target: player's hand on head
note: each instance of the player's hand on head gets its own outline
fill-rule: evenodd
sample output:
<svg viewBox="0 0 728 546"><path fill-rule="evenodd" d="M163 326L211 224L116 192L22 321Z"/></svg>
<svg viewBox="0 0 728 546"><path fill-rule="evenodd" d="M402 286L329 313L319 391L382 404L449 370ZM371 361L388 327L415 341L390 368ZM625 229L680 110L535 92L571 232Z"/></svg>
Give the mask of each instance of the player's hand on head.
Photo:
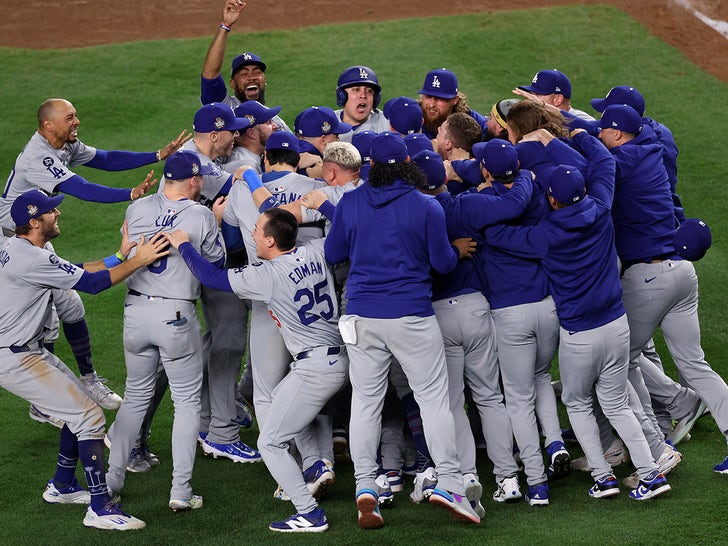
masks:
<svg viewBox="0 0 728 546"><path fill-rule="evenodd" d="M477 243L471 238L459 238L452 241L451 240L451 244L456 247L459 253L461 259L470 258L475 252L477 247Z"/></svg>
<svg viewBox="0 0 728 546"><path fill-rule="evenodd" d="M242 180L245 172L250 170L254 170L252 167L245 165L238 167L235 171L233 175L233 183L234 183L239 180Z"/></svg>
<svg viewBox="0 0 728 546"><path fill-rule="evenodd" d="M586 130L582 128L575 128L569 132L569 136L573 139L576 135L583 132L586 133Z"/></svg>
<svg viewBox="0 0 728 546"><path fill-rule="evenodd" d="M136 250L134 255L134 259L141 263L142 266L149 265L162 258L169 255L169 243L162 233L158 233L147 239L142 235L139 242L136 246Z"/></svg>
<svg viewBox="0 0 728 546"><path fill-rule="evenodd" d="M119 253L126 258L128 258L131 251L138 243L129 241L128 234L128 223L126 218L123 223L121 228L122 238L121 244L119 249Z"/></svg>
<svg viewBox="0 0 728 546"><path fill-rule="evenodd" d="M239 0L226 0L221 22L230 28L237 21L240 15L245 8L247 4Z"/></svg>
<svg viewBox="0 0 728 546"><path fill-rule="evenodd" d="M301 198L301 204L307 208L315 210L318 210L321 205L328 199L326 195L323 191L318 189L310 191Z"/></svg>
<svg viewBox="0 0 728 546"><path fill-rule="evenodd" d="M171 232L161 232L160 235L162 235L170 245L171 245L178 250L179 246L185 242L189 242L189 238L186 232L182 230L175 230Z"/></svg>
<svg viewBox="0 0 728 546"><path fill-rule="evenodd" d="M452 161L448 160L443 161L445 167L446 175L446 179L449 181L462 181L462 179L457 173L452 166Z"/></svg>
<svg viewBox="0 0 728 546"><path fill-rule="evenodd" d="M174 153L186 142L194 135L192 133L187 131L187 129L183 129L177 137L164 147L159 150L159 159L164 160Z"/></svg>
<svg viewBox="0 0 728 546"><path fill-rule="evenodd" d="M546 146L556 137L547 130L543 128L540 128L535 130L524 135L521 140L523 142L527 142L531 141L535 142L539 142L545 146Z"/></svg>

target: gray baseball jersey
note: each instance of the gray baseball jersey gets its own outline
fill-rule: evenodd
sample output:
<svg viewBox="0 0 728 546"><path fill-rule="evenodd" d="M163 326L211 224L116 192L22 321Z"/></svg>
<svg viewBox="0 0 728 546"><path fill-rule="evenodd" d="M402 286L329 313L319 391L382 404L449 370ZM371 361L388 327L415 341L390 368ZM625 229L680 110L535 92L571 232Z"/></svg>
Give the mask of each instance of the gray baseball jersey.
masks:
<svg viewBox="0 0 728 546"><path fill-rule="evenodd" d="M68 167L82 165L91 160L96 154L96 149L86 145L78 140L72 143L67 143L60 149L54 149L45 138L36 132L19 155L6 183L0 202L0 227L14 231L15 225L10 215L10 210L13 202L19 195L31 189L39 188L50 194L55 192L56 186L75 175Z"/></svg>
<svg viewBox="0 0 728 546"><path fill-rule="evenodd" d="M6 292L0 311L0 347L20 346L30 342L42 340L44 336L44 326L51 311L52 299L52 289L70 289L80 280L84 270L61 258L49 250L32 245L27 239L13 237L8 239L0 252L0 284Z"/></svg>
<svg viewBox="0 0 728 546"><path fill-rule="evenodd" d="M290 353L294 355L318 346L339 346L344 345L337 327L338 313L333 278L324 257L323 239L317 239L275 259L228 271L228 277L233 290L239 297L262 301L268 305L272 317L278 327Z"/></svg>
<svg viewBox="0 0 728 546"><path fill-rule="evenodd" d="M222 167L225 171L231 174L234 174L235 170L242 166L248 166L254 169L259 175L263 172L262 165L262 156L257 154L242 146L235 146L230 156L224 159Z"/></svg>
<svg viewBox="0 0 728 546"><path fill-rule="evenodd" d="M233 110L242 103L237 97L228 94L221 102L229 105ZM272 120L279 128L279 130L283 130L288 132L292 132L283 119L277 115L272 118Z"/></svg>
<svg viewBox="0 0 728 546"><path fill-rule="evenodd" d="M356 132L363 131L372 131L377 133L391 130L389 120L384 115L382 111L374 108L366 121L361 124L356 126L351 131L339 135L339 139L342 141L351 142L353 136ZM336 115L341 119L343 109L335 110Z"/></svg>

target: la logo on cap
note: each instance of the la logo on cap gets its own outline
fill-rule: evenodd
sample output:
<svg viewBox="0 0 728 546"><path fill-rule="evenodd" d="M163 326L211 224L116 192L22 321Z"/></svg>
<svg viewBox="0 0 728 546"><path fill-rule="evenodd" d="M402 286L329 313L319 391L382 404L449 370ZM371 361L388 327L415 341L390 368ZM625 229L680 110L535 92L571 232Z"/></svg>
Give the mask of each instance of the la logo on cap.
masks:
<svg viewBox="0 0 728 546"><path fill-rule="evenodd" d="M433 76L432 87L435 88L440 88L440 82L436 74Z"/></svg>
<svg viewBox="0 0 728 546"><path fill-rule="evenodd" d="M538 82L538 74L534 75L534 76L532 80L532 84L534 84Z"/></svg>
<svg viewBox="0 0 728 546"><path fill-rule="evenodd" d="M221 129L225 126L225 122L222 118L218 117L215 120L214 124L217 129Z"/></svg>
<svg viewBox="0 0 728 546"><path fill-rule="evenodd" d="M251 60L252 58L252 57L249 53L245 53L244 55L244 59L247 60Z"/></svg>
<svg viewBox="0 0 728 546"><path fill-rule="evenodd" d="M363 79L368 79L369 76L364 67L360 67L359 70L359 77Z"/></svg>

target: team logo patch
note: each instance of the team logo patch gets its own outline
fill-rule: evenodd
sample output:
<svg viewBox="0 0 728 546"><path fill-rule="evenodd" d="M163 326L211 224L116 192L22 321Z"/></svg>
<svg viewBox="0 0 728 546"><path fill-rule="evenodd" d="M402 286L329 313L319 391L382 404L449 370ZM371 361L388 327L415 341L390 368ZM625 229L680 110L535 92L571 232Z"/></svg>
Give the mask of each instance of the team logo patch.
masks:
<svg viewBox="0 0 728 546"><path fill-rule="evenodd" d="M537 74L533 77L532 82L532 84L534 84L538 82L538 74Z"/></svg>
<svg viewBox="0 0 728 546"><path fill-rule="evenodd" d="M433 79L431 86L434 88L440 88L441 84L436 74L435 76L434 74Z"/></svg>
<svg viewBox="0 0 728 546"><path fill-rule="evenodd" d="M193 162L191 167L192 169L193 174L195 175L199 174L199 166L198 164Z"/></svg>
<svg viewBox="0 0 728 546"><path fill-rule="evenodd" d="M39 210L36 205L31 204L27 206L27 212L30 218L33 218L38 215L39 211Z"/></svg>
<svg viewBox="0 0 728 546"><path fill-rule="evenodd" d="M225 122L222 118L218 117L217 117L214 123L215 126L218 130L224 128L225 126Z"/></svg>
<svg viewBox="0 0 728 546"><path fill-rule="evenodd" d="M282 186L277 186L272 189L272 193L280 193L285 191L286 187L281 185Z"/></svg>
<svg viewBox="0 0 728 546"><path fill-rule="evenodd" d="M331 124L327 122L323 122L321 126L321 130L323 134L328 134L331 130Z"/></svg>
<svg viewBox="0 0 728 546"><path fill-rule="evenodd" d="M298 263L300 263L304 261L304 258L299 256L300 257L296 257L295 260Z"/></svg>
<svg viewBox="0 0 728 546"><path fill-rule="evenodd" d="M58 265L60 263L58 258L56 255L52 254L50 255L49 256L49 262L54 265Z"/></svg>
<svg viewBox="0 0 728 546"><path fill-rule="evenodd" d="M251 60L252 58L251 54L247 53L245 53L243 57L246 60Z"/></svg>
<svg viewBox="0 0 728 546"><path fill-rule="evenodd" d="M254 124L255 124L256 120L255 116L249 114L244 116L245 119L249 120L251 128Z"/></svg>
<svg viewBox="0 0 728 546"><path fill-rule="evenodd" d="M367 79L370 77L364 68L365 67L360 67L359 70L359 77L362 79Z"/></svg>
<svg viewBox="0 0 728 546"><path fill-rule="evenodd" d="M54 162L53 158L49 157L45 157L42 161L44 166L47 167L53 166Z"/></svg>

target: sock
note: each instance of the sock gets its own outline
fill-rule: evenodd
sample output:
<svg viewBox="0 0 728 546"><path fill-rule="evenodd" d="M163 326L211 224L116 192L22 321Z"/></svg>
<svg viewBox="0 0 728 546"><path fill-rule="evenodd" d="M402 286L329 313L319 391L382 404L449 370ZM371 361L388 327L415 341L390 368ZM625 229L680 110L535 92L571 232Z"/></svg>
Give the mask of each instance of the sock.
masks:
<svg viewBox="0 0 728 546"><path fill-rule="evenodd" d="M419 407L412 393L410 393L401 398L406 414L406 420L419 455L424 459L431 460L431 457L425 439Z"/></svg>
<svg viewBox="0 0 728 546"><path fill-rule="evenodd" d="M78 450L91 497L91 508L96 512L103 508L110 500L106 483L105 474L105 462L103 440L99 439L97 440L88 440L78 441Z"/></svg>
<svg viewBox="0 0 728 546"><path fill-rule="evenodd" d="M94 372L91 350L90 334L85 319L71 323L62 323L63 331L77 362L80 375L86 375Z"/></svg>
<svg viewBox="0 0 728 546"><path fill-rule="evenodd" d="M72 483L74 479L77 462L79 457L78 450L78 441L76 436L72 433L65 423L60 433L60 444L56 472L53 479L56 488L62 489Z"/></svg>

